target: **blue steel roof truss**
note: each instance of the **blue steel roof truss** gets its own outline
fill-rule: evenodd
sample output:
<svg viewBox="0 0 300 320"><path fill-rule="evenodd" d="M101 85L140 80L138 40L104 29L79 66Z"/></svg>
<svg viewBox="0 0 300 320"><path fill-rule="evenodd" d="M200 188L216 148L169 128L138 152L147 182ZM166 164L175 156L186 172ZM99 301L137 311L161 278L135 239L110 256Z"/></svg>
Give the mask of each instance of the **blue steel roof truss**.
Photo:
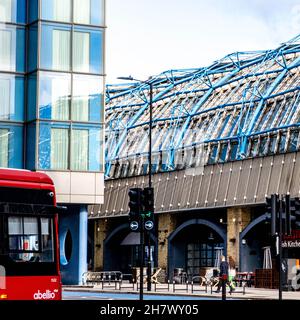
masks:
<svg viewBox="0 0 300 320"><path fill-rule="evenodd" d="M290 150L289 143L299 146L299 141L295 144L296 135L289 132L300 130L300 95L298 79L300 75L300 35L274 50L239 52L228 55L206 68L169 70L151 78L153 89L153 156L156 170L176 170L176 152L188 153L191 148L199 148L205 145L206 152L214 152L214 159L209 159L210 155L206 156L209 162L237 160L256 155L256 150L264 150L272 147L271 152L278 150ZM147 158L146 138L138 137L142 133L147 134L149 126L149 86L143 82L131 84L108 85L106 96L106 178L114 178L113 169L115 162L125 161L129 166L131 161L136 165L141 157ZM167 155L163 166L158 165L162 152ZM238 142L238 149L233 159L229 153L235 148ZM269 137L274 134L277 138L276 143ZM129 146L125 145L129 135L131 140ZM126 157L123 151L126 147ZM217 149L213 147L217 143Z"/></svg>

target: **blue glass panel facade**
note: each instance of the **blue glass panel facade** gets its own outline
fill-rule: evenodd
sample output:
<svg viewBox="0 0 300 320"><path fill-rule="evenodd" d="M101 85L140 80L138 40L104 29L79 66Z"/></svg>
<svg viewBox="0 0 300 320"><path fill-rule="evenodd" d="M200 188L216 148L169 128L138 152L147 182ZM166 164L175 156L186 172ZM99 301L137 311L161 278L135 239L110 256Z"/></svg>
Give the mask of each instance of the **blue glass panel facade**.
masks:
<svg viewBox="0 0 300 320"><path fill-rule="evenodd" d="M71 65L71 59L70 55L71 45L71 26L64 25L58 24L43 23L41 30L41 37L43 44L40 48L41 55L40 56L40 65L42 69L64 71L70 71Z"/></svg>
<svg viewBox="0 0 300 320"><path fill-rule="evenodd" d="M1 3L2 8L0 16L0 22L12 23L25 24L26 22L26 0L12 0L8 1L5 1Z"/></svg>
<svg viewBox="0 0 300 320"><path fill-rule="evenodd" d="M27 55L27 71L30 72L36 70L38 65L38 25L37 23L33 23L28 29L28 45L30 48L30 54Z"/></svg>
<svg viewBox="0 0 300 320"><path fill-rule="evenodd" d="M0 71L21 72L25 72L25 42L26 38L25 27L5 24L0 25Z"/></svg>
<svg viewBox="0 0 300 320"><path fill-rule="evenodd" d="M39 72L39 117L42 119L65 120L69 120L70 109L71 89L71 74L48 72Z"/></svg>
<svg viewBox="0 0 300 320"><path fill-rule="evenodd" d="M74 27L73 40L73 51L74 49L73 58L73 71L77 72L82 70L79 69L83 67L83 71L88 73L103 74L103 31L95 28L81 27ZM80 52L80 48L84 48L85 53L84 54L88 57L79 57L79 61L80 59L87 60L83 63L87 65L80 64L78 67L77 63L77 56L76 52ZM82 36L86 35L86 39L82 37L77 36Z"/></svg>
<svg viewBox="0 0 300 320"><path fill-rule="evenodd" d="M102 171L103 116L104 110L103 60L104 6L104 0L12 0L1 2L0 22L6 22L0 26L0 138L1 148L0 163L6 166L20 168L52 170ZM26 144L26 151L22 150Z"/></svg>
<svg viewBox="0 0 300 320"><path fill-rule="evenodd" d="M0 132L6 132L2 139L8 140L6 145L8 149L4 150L1 150L1 153L4 153L7 158L7 163L8 167L13 168L23 168L23 147L24 143L23 139L24 133L23 129L23 125L4 123L0 122Z"/></svg>
<svg viewBox="0 0 300 320"><path fill-rule="evenodd" d="M92 25L103 26L104 24L104 15L105 9L104 4L104 0L91 0L91 23Z"/></svg>
<svg viewBox="0 0 300 320"><path fill-rule="evenodd" d="M37 111L36 113L37 106L36 108L37 100L37 73L31 73L27 78L27 120L30 121L35 120L37 117Z"/></svg>
<svg viewBox="0 0 300 320"><path fill-rule="evenodd" d="M28 23L31 23L37 20L38 20L38 14L39 0L27 0L29 1L28 10Z"/></svg>
<svg viewBox="0 0 300 320"><path fill-rule="evenodd" d="M0 98L0 106L1 104L0 113L0 120L19 121L24 121L24 108L25 86L25 81L24 76L10 74L0 73L0 89L1 93Z"/></svg>

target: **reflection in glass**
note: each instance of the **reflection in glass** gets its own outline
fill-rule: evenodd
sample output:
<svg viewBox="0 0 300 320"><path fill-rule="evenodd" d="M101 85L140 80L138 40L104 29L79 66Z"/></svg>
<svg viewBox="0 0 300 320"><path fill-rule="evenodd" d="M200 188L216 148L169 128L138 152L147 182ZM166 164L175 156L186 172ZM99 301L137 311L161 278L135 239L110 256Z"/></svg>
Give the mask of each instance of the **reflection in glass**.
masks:
<svg viewBox="0 0 300 320"><path fill-rule="evenodd" d="M89 134L89 130L72 130L72 144L71 148L72 152L71 161L71 169L76 170L87 171L88 169L88 148Z"/></svg>
<svg viewBox="0 0 300 320"><path fill-rule="evenodd" d="M71 18L71 0L53 0L53 20L65 22L70 22Z"/></svg>
<svg viewBox="0 0 300 320"><path fill-rule="evenodd" d="M0 129L0 167L8 167L9 149L8 151L9 145L9 129Z"/></svg>
<svg viewBox="0 0 300 320"><path fill-rule="evenodd" d="M0 0L0 21L11 22L12 22L12 0Z"/></svg>
<svg viewBox="0 0 300 320"><path fill-rule="evenodd" d="M70 70L70 32L68 31L62 30L58 30L54 29L53 32L52 60L53 58L52 65L53 69L58 70L66 71Z"/></svg>
<svg viewBox="0 0 300 320"><path fill-rule="evenodd" d="M86 32L74 32L73 45L73 71L89 73L90 71L90 33Z"/></svg>
<svg viewBox="0 0 300 320"><path fill-rule="evenodd" d="M41 3L42 11L42 19L46 20L62 22L71 22L71 0L42 0L42 5Z"/></svg>
<svg viewBox="0 0 300 320"><path fill-rule="evenodd" d="M2 24L0 27L0 70L7 71L11 71L24 72L25 66L25 27L17 27L9 25Z"/></svg>
<svg viewBox="0 0 300 320"><path fill-rule="evenodd" d="M0 119L4 119L6 120L10 119L10 79L0 77Z"/></svg>
<svg viewBox="0 0 300 320"><path fill-rule="evenodd" d="M42 239L41 237L42 243L42 250L43 254L42 261L47 262L55 261L54 260L54 252L53 231L53 223L52 219L48 218L41 218L41 231Z"/></svg>
<svg viewBox="0 0 300 320"><path fill-rule="evenodd" d="M102 100L103 96L102 91L103 83L101 77L90 76L80 75L73 75L73 88L72 111L72 120L77 121L101 121L101 112L103 104Z"/></svg>
<svg viewBox="0 0 300 320"><path fill-rule="evenodd" d="M71 76L66 74L56 73L52 73L40 72L40 91L39 95L40 107L39 105L40 113L40 117L44 119L69 120L69 111L71 91Z"/></svg>
<svg viewBox="0 0 300 320"><path fill-rule="evenodd" d="M51 169L55 169L66 170L68 169L68 165L69 143L69 136L68 129L56 128L52 128L51 131Z"/></svg>
<svg viewBox="0 0 300 320"><path fill-rule="evenodd" d="M13 43L13 31L11 30L2 30L4 29L0 30L0 69L2 70L9 71L13 71L12 59L15 54L16 53L12 51L13 47L12 49L13 44L15 46L15 43ZM14 49L14 51L15 51L15 47Z"/></svg>
<svg viewBox="0 0 300 320"><path fill-rule="evenodd" d="M9 248L10 252L9 256L16 261L21 262L49 262L54 261L54 249L53 226L53 220L49 218L28 217L16 216L10 216L8 220ZM42 243L40 243L39 236L41 232L41 237Z"/></svg>
<svg viewBox="0 0 300 320"><path fill-rule="evenodd" d="M74 22L80 24L90 24L91 12L91 0L74 0Z"/></svg>

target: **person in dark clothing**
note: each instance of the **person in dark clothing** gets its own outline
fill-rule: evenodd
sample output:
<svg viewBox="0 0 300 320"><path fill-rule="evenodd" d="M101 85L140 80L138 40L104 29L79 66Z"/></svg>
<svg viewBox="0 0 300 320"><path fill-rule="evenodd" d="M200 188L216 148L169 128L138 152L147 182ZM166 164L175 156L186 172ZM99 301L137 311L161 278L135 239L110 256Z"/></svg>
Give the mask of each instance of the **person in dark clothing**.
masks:
<svg viewBox="0 0 300 320"><path fill-rule="evenodd" d="M227 283L228 284L230 288L230 292L234 291L233 290L231 285L228 279L229 271L229 265L225 258L225 256L222 256L220 266L219 281L216 293L219 293L222 286L225 281L225 287Z"/></svg>

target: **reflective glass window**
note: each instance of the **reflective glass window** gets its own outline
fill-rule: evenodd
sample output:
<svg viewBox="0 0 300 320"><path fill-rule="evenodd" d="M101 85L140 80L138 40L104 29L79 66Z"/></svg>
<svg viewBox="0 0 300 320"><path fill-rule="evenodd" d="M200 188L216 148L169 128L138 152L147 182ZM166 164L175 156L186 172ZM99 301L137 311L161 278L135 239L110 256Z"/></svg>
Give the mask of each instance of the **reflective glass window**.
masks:
<svg viewBox="0 0 300 320"><path fill-rule="evenodd" d="M26 1L22 0L0 0L0 21L2 22L15 23L25 23L26 21Z"/></svg>
<svg viewBox="0 0 300 320"><path fill-rule="evenodd" d="M27 76L27 119L28 121L35 120L37 117L37 91L37 73L33 73Z"/></svg>
<svg viewBox="0 0 300 320"><path fill-rule="evenodd" d="M71 61L70 51L71 49L71 31L70 26L66 26L55 24L47 24L42 24L42 35L43 43L41 47L41 68L45 69L49 69L61 71L70 71Z"/></svg>
<svg viewBox="0 0 300 320"><path fill-rule="evenodd" d="M72 120L77 121L88 121L99 122L103 121L103 98L103 79L104 78L100 77L81 75L73 75L73 86L72 109Z"/></svg>
<svg viewBox="0 0 300 320"><path fill-rule="evenodd" d="M8 167L9 151L8 146L9 148L9 129L1 129L0 127L0 167Z"/></svg>
<svg viewBox="0 0 300 320"><path fill-rule="evenodd" d="M71 22L71 0L42 0L42 19L46 20L62 22Z"/></svg>
<svg viewBox="0 0 300 320"><path fill-rule="evenodd" d="M54 248L53 225L53 219L47 218L11 216L8 219L9 248L10 251L9 256L14 260L20 262L50 262L54 261Z"/></svg>
<svg viewBox="0 0 300 320"><path fill-rule="evenodd" d="M24 76L17 76L9 74L0 73L0 120L7 120L24 121Z"/></svg>
<svg viewBox="0 0 300 320"><path fill-rule="evenodd" d="M45 121L39 123L39 144L38 163L39 169L65 170L69 169L69 129L70 127L68 123L50 122L43 122Z"/></svg>
<svg viewBox="0 0 300 320"><path fill-rule="evenodd" d="M4 71L21 72L25 72L25 29L22 27L18 27L7 25L1 25L0 28L0 70Z"/></svg>
<svg viewBox="0 0 300 320"><path fill-rule="evenodd" d="M71 76L68 74L58 73L40 72L39 99L39 108L40 118L46 119L63 120L69 120L70 99L71 95Z"/></svg>
<svg viewBox="0 0 300 320"><path fill-rule="evenodd" d="M73 71L99 74L103 74L103 34L102 30L83 27L75 27L73 35Z"/></svg>
<svg viewBox="0 0 300 320"><path fill-rule="evenodd" d="M28 29L28 46L30 49L30 54L27 55L27 66L28 72L32 71L37 69L38 55L37 56L38 48L38 24L36 23L31 25L30 26Z"/></svg>
<svg viewBox="0 0 300 320"><path fill-rule="evenodd" d="M103 145L103 133L102 129L97 126L89 126L77 124L72 126L71 139L71 164L70 166L71 170L84 171L98 171L102 169L103 165L103 155L102 151Z"/></svg>
<svg viewBox="0 0 300 320"><path fill-rule="evenodd" d="M51 169L60 169L64 170L68 169L68 165L69 143L69 133L67 129L57 128L52 128L51 131Z"/></svg>
<svg viewBox="0 0 300 320"><path fill-rule="evenodd" d="M90 34L87 32L74 32L73 48L73 70L77 72L82 72L89 73L90 69Z"/></svg>
<svg viewBox="0 0 300 320"><path fill-rule="evenodd" d="M8 124L10 125L0 123L0 162L0 166L12 168L23 168L23 125L18 125Z"/></svg>
<svg viewBox="0 0 300 320"><path fill-rule="evenodd" d="M71 169L81 171L87 171L88 169L88 154L89 134L89 130L84 129L81 129L77 130L72 130L72 134L71 159Z"/></svg>
<svg viewBox="0 0 300 320"><path fill-rule="evenodd" d="M28 3L28 22L30 23L36 21L38 18L38 12L39 4L39 0L29 0Z"/></svg>
<svg viewBox="0 0 300 320"><path fill-rule="evenodd" d="M91 24L91 0L74 0L74 22L80 24Z"/></svg>

